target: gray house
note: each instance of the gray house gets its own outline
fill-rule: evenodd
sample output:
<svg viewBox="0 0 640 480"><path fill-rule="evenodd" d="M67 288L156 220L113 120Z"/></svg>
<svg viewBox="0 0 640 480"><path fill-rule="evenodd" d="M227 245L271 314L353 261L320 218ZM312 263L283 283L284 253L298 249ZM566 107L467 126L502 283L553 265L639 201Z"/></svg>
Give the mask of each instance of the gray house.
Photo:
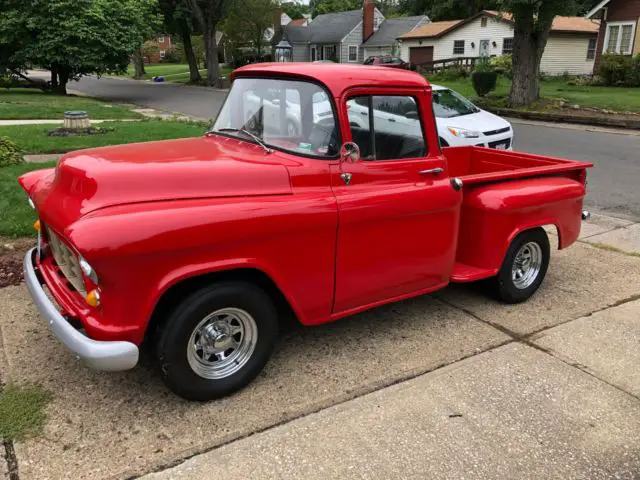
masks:
<svg viewBox="0 0 640 480"><path fill-rule="evenodd" d="M279 42L283 37L292 45L292 58L294 62L326 60L342 63L362 63L367 56L374 55L389 54L396 49L398 37L430 21L427 16L409 17L387 20L375 6L372 0L364 0L363 9L319 15L306 26L289 24L282 27L282 31L274 37L274 43Z"/></svg>

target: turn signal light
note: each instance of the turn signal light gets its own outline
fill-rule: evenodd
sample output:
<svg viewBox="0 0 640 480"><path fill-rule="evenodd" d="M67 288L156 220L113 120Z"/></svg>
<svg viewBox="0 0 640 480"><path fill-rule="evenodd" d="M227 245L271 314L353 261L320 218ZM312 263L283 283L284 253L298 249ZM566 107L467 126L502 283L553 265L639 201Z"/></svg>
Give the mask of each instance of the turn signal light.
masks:
<svg viewBox="0 0 640 480"><path fill-rule="evenodd" d="M87 304L93 307L98 307L100 304L100 297L99 293L97 289L96 289L94 290L93 290L87 294L86 299Z"/></svg>
<svg viewBox="0 0 640 480"><path fill-rule="evenodd" d="M41 228L40 220L36 220L36 221L33 226L36 232L40 232Z"/></svg>

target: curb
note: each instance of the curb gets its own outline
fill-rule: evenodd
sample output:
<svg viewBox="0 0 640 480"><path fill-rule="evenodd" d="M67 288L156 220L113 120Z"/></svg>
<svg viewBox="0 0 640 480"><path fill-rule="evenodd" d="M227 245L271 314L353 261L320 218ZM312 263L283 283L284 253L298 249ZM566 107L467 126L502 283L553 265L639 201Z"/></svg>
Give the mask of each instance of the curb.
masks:
<svg viewBox="0 0 640 480"><path fill-rule="evenodd" d="M480 105L483 109L500 116L557 123L564 123L604 127L610 127L636 130L640 130L640 120L621 119L600 117L595 116L591 117L587 117L548 113L524 111L512 109L488 107Z"/></svg>

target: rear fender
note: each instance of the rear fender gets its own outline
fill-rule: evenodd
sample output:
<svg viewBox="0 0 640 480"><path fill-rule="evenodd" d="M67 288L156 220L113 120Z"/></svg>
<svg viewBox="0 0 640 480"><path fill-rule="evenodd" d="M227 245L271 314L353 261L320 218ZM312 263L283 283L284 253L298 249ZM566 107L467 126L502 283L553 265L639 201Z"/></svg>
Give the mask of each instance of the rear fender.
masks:
<svg viewBox="0 0 640 480"><path fill-rule="evenodd" d="M565 177L541 177L479 186L466 191L462 208L460 236L457 252L457 261L497 273L502 263L510 244L521 232L546 225L555 225L559 235L559 249L566 248L577 240L580 232L582 207L585 194L585 186L579 182Z"/></svg>

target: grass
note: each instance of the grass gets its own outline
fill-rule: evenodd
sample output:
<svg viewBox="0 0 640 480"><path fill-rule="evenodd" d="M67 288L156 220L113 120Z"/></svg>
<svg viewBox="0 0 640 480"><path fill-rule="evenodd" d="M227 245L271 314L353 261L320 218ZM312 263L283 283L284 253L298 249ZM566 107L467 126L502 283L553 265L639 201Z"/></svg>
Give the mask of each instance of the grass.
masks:
<svg viewBox="0 0 640 480"><path fill-rule="evenodd" d="M0 89L0 119L62 119L65 111L72 110L83 110L88 112L91 119L111 119L140 118L140 115L127 108L115 105L95 99L83 97L63 96L45 92L35 89L14 88L16 89Z"/></svg>
<svg viewBox="0 0 640 480"><path fill-rule="evenodd" d="M18 177L25 173L35 170L55 167L56 162L48 162L44 163L19 165L0 168L0 236L10 237L14 238L34 235L33 225L36 219L36 215L28 203L26 194L17 181ZM2 400L0 400L0 431L2 428L2 418L4 418L1 412L2 408ZM2 395L0 392L0 399Z"/></svg>
<svg viewBox="0 0 640 480"><path fill-rule="evenodd" d="M606 244L602 243L592 243L586 242L587 244L600 249L613 252L622 254L634 257L640 258L640 253L636 252L630 252L611 245Z"/></svg>
<svg viewBox="0 0 640 480"><path fill-rule="evenodd" d="M572 104L576 104L585 107L604 109L621 112L640 112L640 88L630 88L595 86L573 85L567 81L560 78L556 79L548 79L541 82L541 95L544 100L565 100ZM435 76L429 79L436 84L448 87L473 100L478 100L473 89L470 78L453 80L442 80ZM505 99L508 95L511 87L511 81L505 78L500 77L495 91L490 94L487 98L489 102L498 102Z"/></svg>
<svg viewBox="0 0 640 480"><path fill-rule="evenodd" d="M187 83L189 80L189 68L188 64L159 63L160 64L145 65L145 73L144 78L149 80L156 76L164 76L166 81L172 83ZM221 76L227 76L231 73L232 69L225 66L221 66ZM133 65L129 65L127 71L127 76L132 77L134 76L134 69ZM205 78L207 71L206 69L200 69L200 74Z"/></svg>
<svg viewBox="0 0 640 480"><path fill-rule="evenodd" d="M37 386L7 384L0 393L0 437L4 440L22 440L26 438L41 435L46 419L45 408L51 399L51 394Z"/></svg>
<svg viewBox="0 0 640 480"><path fill-rule="evenodd" d="M110 130L106 133L101 135L54 137L47 136L47 132L55 129L56 125L36 125L0 126L0 137L7 137L17 143L25 153L32 154L63 153L74 150L112 145L199 136L207 129L206 125L202 123L164 120L148 120L136 122L105 122L94 126Z"/></svg>

